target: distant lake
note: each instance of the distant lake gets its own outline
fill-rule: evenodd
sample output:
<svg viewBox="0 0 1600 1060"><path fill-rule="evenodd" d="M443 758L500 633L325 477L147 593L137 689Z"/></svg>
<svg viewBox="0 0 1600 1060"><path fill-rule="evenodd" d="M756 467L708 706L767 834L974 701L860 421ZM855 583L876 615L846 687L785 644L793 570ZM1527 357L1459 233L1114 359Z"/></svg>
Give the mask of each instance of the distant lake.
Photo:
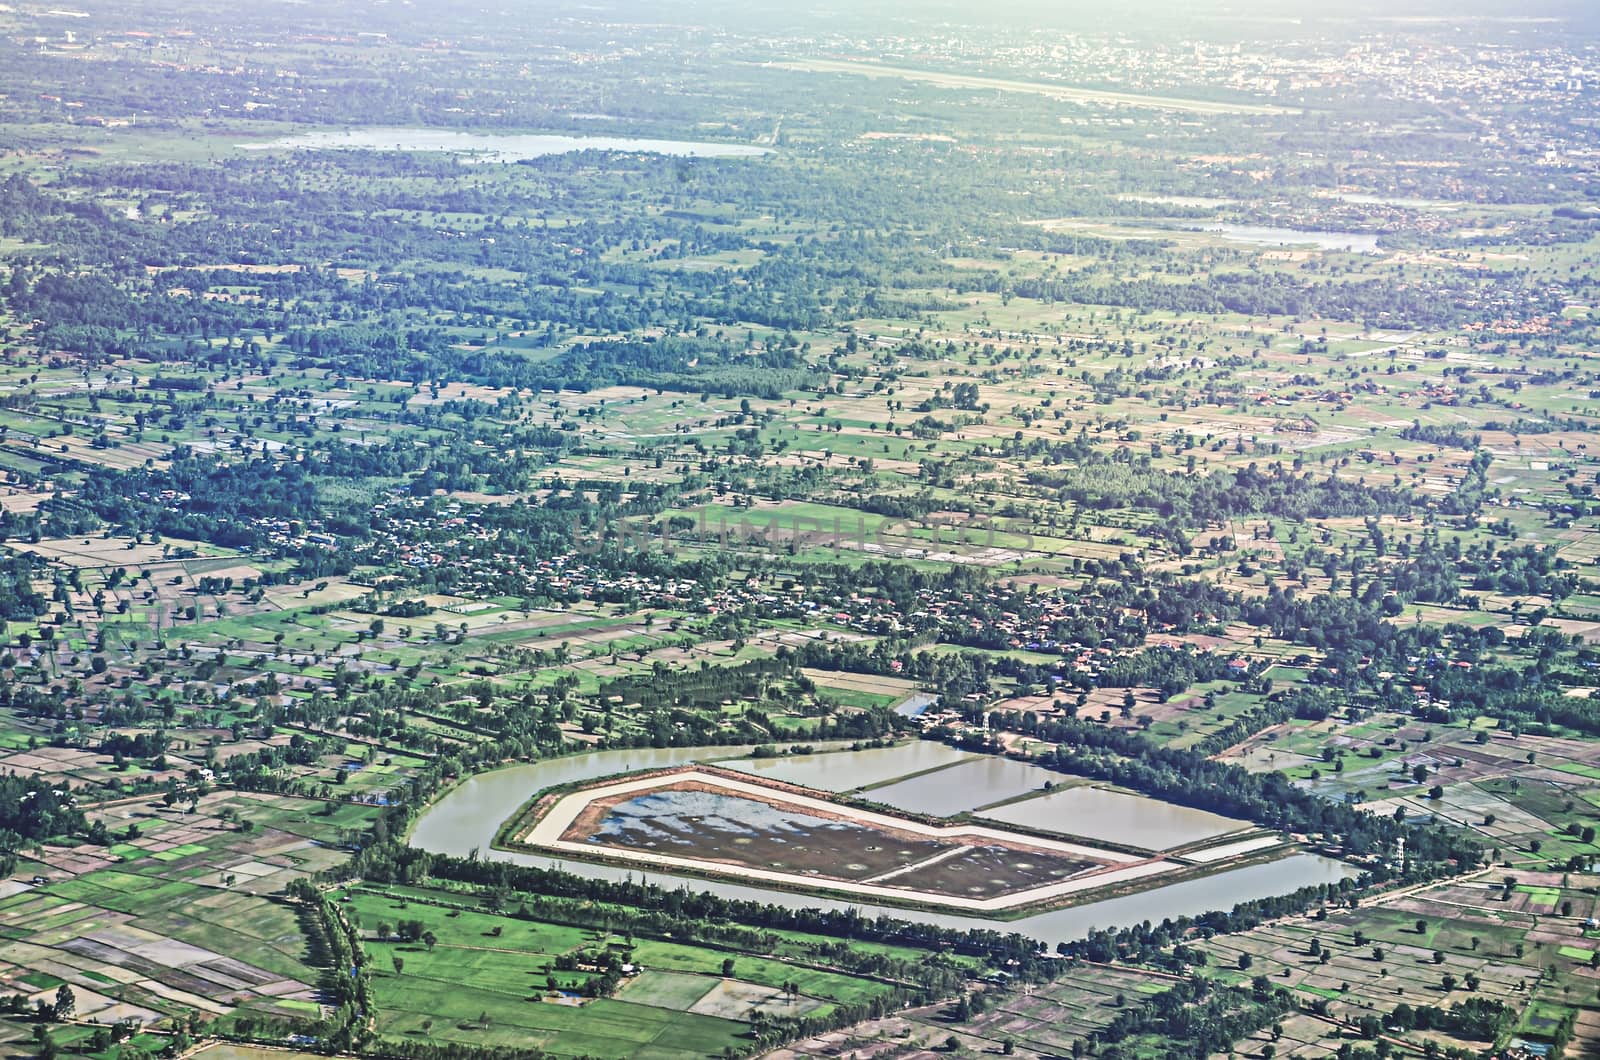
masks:
<svg viewBox="0 0 1600 1060"><path fill-rule="evenodd" d="M679 157L753 157L771 153L769 149L743 144L594 136L575 136L548 134L480 134L446 130L394 128L371 128L347 130L319 129L262 142L243 143L241 147L250 150L292 149L313 150L335 149L448 153L461 155L469 162L514 162L538 157L589 150L661 154Z"/></svg>
<svg viewBox="0 0 1600 1060"><path fill-rule="evenodd" d="M1350 233L1230 224L1206 226L1205 231L1220 234L1229 241L1268 246L1313 246L1325 250L1376 254L1380 252L1377 235L1361 233Z"/></svg>
<svg viewBox="0 0 1600 1060"><path fill-rule="evenodd" d="M1442 212L1453 212L1459 210L1463 204L1459 202L1408 197L1388 196L1348 193L1340 193L1332 197L1351 203L1375 205L1386 205Z"/></svg>
<svg viewBox="0 0 1600 1060"><path fill-rule="evenodd" d="M1219 209L1236 204L1236 199L1179 195L1145 195L1128 193L1115 196L1120 200L1158 205L1169 205L1195 209Z"/></svg>

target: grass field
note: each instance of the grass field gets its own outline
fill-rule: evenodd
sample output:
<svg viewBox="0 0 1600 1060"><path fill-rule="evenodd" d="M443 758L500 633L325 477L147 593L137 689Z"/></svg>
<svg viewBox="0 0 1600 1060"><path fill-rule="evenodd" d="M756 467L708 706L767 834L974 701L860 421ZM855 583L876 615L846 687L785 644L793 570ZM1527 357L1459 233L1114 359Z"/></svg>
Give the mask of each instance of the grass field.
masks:
<svg viewBox="0 0 1600 1060"><path fill-rule="evenodd" d="M415 887L387 891L355 889L343 906L362 929L376 975L380 1032L387 1036L432 1038L486 1046L536 1045L560 1056L684 1058L719 1054L726 1048L742 1049L754 1013L813 1013L829 1005L870 999L887 989L881 983L766 957L674 941L627 938L598 931L464 907L461 895ZM632 968L613 997L582 996L601 977L593 969L604 954L615 954ZM396 924L414 919L436 940L432 946L393 938ZM733 975L723 975L730 959Z"/></svg>

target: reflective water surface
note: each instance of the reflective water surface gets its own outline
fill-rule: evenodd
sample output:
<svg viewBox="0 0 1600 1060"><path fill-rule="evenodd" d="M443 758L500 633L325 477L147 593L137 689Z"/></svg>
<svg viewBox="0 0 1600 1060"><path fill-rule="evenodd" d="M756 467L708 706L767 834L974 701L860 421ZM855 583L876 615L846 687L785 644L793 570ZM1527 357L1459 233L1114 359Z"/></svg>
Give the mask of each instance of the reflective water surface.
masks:
<svg viewBox="0 0 1600 1060"><path fill-rule="evenodd" d="M984 812L985 817L1025 827L1161 850L1249 828L1251 823L1134 794L1086 786L1065 789Z"/></svg>
<svg viewBox="0 0 1600 1060"><path fill-rule="evenodd" d="M1032 764L985 754L974 760L864 792L863 796L875 802L916 813L949 816L1042 790L1047 783L1059 784L1065 778L1059 773Z"/></svg>

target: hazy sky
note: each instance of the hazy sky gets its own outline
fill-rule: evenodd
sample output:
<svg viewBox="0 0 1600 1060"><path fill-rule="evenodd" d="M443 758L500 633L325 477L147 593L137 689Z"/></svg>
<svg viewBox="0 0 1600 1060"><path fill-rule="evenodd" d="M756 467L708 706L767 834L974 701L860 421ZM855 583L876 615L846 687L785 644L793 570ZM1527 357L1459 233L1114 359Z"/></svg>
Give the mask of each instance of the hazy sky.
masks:
<svg viewBox="0 0 1600 1060"><path fill-rule="evenodd" d="M1023 24L1089 30L1122 30L1133 33L1191 32L1203 26L1222 31L1234 24L1259 37L1263 26L1347 28L1377 27L1415 19L1438 20L1444 27L1466 23L1512 30L1532 19L1559 19L1567 28L1587 34L1600 26L1600 0L1257 0L859 0L594 0L582 4L531 0L540 11L610 12L644 21L713 21L731 24L818 25L844 30L874 26L933 25L946 22Z"/></svg>

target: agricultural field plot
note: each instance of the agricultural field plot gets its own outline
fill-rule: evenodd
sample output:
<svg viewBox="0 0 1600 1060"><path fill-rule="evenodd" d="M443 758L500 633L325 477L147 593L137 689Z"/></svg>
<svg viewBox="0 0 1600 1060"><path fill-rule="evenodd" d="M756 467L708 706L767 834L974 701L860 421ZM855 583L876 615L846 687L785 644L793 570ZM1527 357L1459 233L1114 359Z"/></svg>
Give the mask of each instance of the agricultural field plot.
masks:
<svg viewBox="0 0 1600 1060"><path fill-rule="evenodd" d="M181 756L175 754L165 768L157 768L137 761L117 763L113 756L79 748L51 746L42 742L40 733L36 730L29 733L35 746L26 746L5 756L6 765L21 775L32 775L54 783L69 783L101 789L120 789L125 782L162 782L170 778L180 777L189 765Z"/></svg>
<svg viewBox="0 0 1600 1060"><path fill-rule="evenodd" d="M1359 799L1379 813L1396 812L1440 820L1480 834L1494 856L1518 867L1579 866L1600 854L1592 839L1600 820L1600 773L1592 746L1580 742L1505 733L1481 726L1418 726L1405 718L1371 725L1337 726L1300 744L1309 751L1321 746L1321 755L1304 766L1307 787L1322 794Z"/></svg>
<svg viewBox="0 0 1600 1060"><path fill-rule="evenodd" d="M0 957L19 986L44 999L39 982L68 983L77 996L77 1011L108 1024L127 1017L144 1024L164 1024L191 1011L212 1018L278 1019L315 1018L324 1010L301 926L291 910L267 897L288 884L344 860L337 844L373 812L370 807L319 803L267 794L222 791L201 796L186 805L168 805L161 799L124 801L96 813L115 840L109 845L43 846L38 859L20 866L0 907Z"/></svg>
<svg viewBox="0 0 1600 1060"><path fill-rule="evenodd" d="M768 1054L773 1060L797 1060L804 1057L899 1055L935 1056L951 1050L951 1043L969 1055L1004 1054L1043 1060L1072 1054L1074 1042L1084 1043L1118 1017L1138 1008L1147 998L1172 986L1179 978L1141 968L1096 964L1070 963L1058 968L1049 983L1020 985L989 982L969 996L966 1004L945 1004L913 1008L878 1019L864 1021L849 1028L804 1039Z"/></svg>
<svg viewBox="0 0 1600 1060"><path fill-rule="evenodd" d="M803 668L802 673L830 698L848 706L869 707L895 705L913 696L918 690L917 682L892 677Z"/></svg>
<svg viewBox="0 0 1600 1060"><path fill-rule="evenodd" d="M706 996L716 982L697 975L650 969L644 971L624 985L619 994L619 998L634 1003L686 1011Z"/></svg>
<svg viewBox="0 0 1600 1060"><path fill-rule="evenodd" d="M1387 1014L1400 1004L1450 1007L1476 997L1502 1003L1524 1016L1557 999L1556 1011L1573 1004L1589 1017L1582 1025L1595 1024L1597 974L1590 965L1595 944L1586 940L1595 910L1591 878L1529 873L1508 889L1497 874L1481 873L1478 881L1446 883L1355 909L1328 910L1326 917L1297 917L1266 924L1242 934L1216 937L1202 944L1218 979L1242 982L1259 975L1288 987L1326 1018L1346 1022ZM1420 1042L1426 1035L1402 1037Z"/></svg>
<svg viewBox="0 0 1600 1060"><path fill-rule="evenodd" d="M739 1022L600 998L583 1005L543 1001L465 985L441 991L437 982L414 980L402 975L378 986L388 1016L379 1020L381 1035L502 1047L541 1047L561 1055L613 1058L646 1057L662 1060L687 1060L716 1054L739 1043L747 1028Z"/></svg>
<svg viewBox="0 0 1600 1060"><path fill-rule="evenodd" d="M759 954L735 956L733 966L734 978L773 990L786 991L786 985L809 997L825 999L829 1004L848 1005L866 1002L885 993L886 984L826 967L813 952L810 957L800 956L798 947L788 947L791 951L786 959ZM718 976L728 967L726 953L678 941L643 939L636 942L633 953L641 968Z"/></svg>
<svg viewBox="0 0 1600 1060"><path fill-rule="evenodd" d="M298 876L310 874L341 859L336 849L354 835L379 811L376 807L355 803L339 804L260 793L223 790L200 796L192 801L167 805L164 799L128 801L95 813L118 841L110 847L78 846L69 853L79 857L109 858L135 871L160 871L217 885L223 876L234 875L242 887L255 893L271 893Z"/></svg>
<svg viewBox="0 0 1600 1060"><path fill-rule="evenodd" d="M724 979L718 982L688 1010L697 1014L729 1019L749 1020L753 1017L785 1019L806 1016L828 1007L829 1003L821 999L804 996L797 991L777 990L770 987Z"/></svg>
<svg viewBox="0 0 1600 1060"><path fill-rule="evenodd" d="M303 938L294 917L265 901L147 875L107 869L0 901L0 960L10 965L13 984L41 994L40 976L71 984L84 1006L103 1011L100 1019L113 1021L136 1009L139 1020L148 1022L193 1009L215 1016L243 1007L266 1012L299 1012L317 1004L315 989L306 979Z"/></svg>
<svg viewBox="0 0 1600 1060"><path fill-rule="evenodd" d="M683 1057L712 1054L740 1045L753 1020L803 1015L884 992L888 988L870 980L813 971L797 965L686 944L635 940L602 932L463 908L455 895L415 889L386 893L362 888L349 893L346 909L360 923L377 971L375 985L381 1005L380 1032L405 1038L428 1036L480 1045L538 1040L560 1055ZM607 967L617 969L614 987L601 986ZM596 989L615 989L613 996L596 995ZM407 941L396 934L402 929L415 936Z"/></svg>
<svg viewBox="0 0 1600 1060"><path fill-rule="evenodd" d="M828 1004L825 1000L759 985L714 977L656 970L646 970L627 982L618 995L619 1000L722 1018L748 1021L755 1014L775 1018L788 1018L814 1012Z"/></svg>
<svg viewBox="0 0 1600 1060"><path fill-rule="evenodd" d="M1021 1048L1043 1054L1070 1054L1073 1041L1085 1038L1109 1023L1116 1015L1130 1005L1137 1005L1141 997L1164 989L1170 982L1160 975L1143 972L1137 969L1096 966L1070 969L1054 981L1027 991L1014 990L998 991L992 1008L962 1025L962 1032L997 1045L1011 1038Z"/></svg>

